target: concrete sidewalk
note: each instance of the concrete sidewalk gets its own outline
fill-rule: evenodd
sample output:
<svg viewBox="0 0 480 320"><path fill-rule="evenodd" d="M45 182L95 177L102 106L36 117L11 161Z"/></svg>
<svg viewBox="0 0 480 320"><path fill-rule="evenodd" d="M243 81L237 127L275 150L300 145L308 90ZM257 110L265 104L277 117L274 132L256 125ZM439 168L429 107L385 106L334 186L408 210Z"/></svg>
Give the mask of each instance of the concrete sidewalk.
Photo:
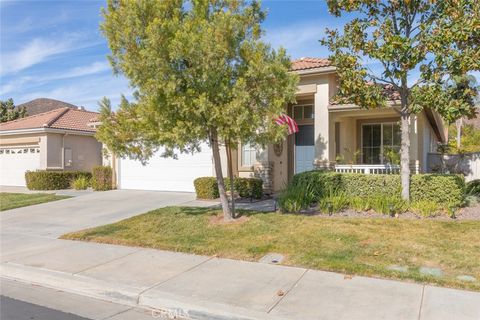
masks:
<svg viewBox="0 0 480 320"><path fill-rule="evenodd" d="M480 293L448 289L409 283L360 277L348 278L341 274L261 263L238 261L149 249L72 241L56 239L65 233L118 221L153 209L171 205L197 205L194 194L119 190L92 194L7 211L0 214L1 238L0 277L42 286L131 306L161 309L188 319L358 319L439 320L443 319L480 320Z"/></svg>
<svg viewBox="0 0 480 320"><path fill-rule="evenodd" d="M20 240L13 235L2 234L2 253L1 276L5 278L43 286L132 306L174 311L192 319L397 319L437 320L442 319L480 319L480 293L449 289L417 284L361 277L346 278L341 274L259 263L239 261L149 249L62 240L40 237L25 236Z"/></svg>

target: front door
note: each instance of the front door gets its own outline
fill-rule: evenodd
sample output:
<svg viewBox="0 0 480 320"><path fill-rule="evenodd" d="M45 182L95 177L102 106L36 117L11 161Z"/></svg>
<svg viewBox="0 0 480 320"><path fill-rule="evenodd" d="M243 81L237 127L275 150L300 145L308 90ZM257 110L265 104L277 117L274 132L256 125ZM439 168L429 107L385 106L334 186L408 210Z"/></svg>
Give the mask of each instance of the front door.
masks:
<svg viewBox="0 0 480 320"><path fill-rule="evenodd" d="M315 153L314 129L314 125L299 125L299 131L295 135L295 173L301 173L301 172L313 170L313 164Z"/></svg>

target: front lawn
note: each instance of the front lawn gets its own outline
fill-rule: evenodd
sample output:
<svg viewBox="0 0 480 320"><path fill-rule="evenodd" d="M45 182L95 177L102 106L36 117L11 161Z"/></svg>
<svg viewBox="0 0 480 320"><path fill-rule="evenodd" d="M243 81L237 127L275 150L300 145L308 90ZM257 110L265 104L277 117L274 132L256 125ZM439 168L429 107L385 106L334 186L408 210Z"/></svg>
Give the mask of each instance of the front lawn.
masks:
<svg viewBox="0 0 480 320"><path fill-rule="evenodd" d="M212 223L220 212L216 210L200 208L167 207L112 224L64 235L63 239L73 239L134 246L138 246L255 261L270 252L280 253L286 256L284 264L353 274L412 280L480 291L480 221L458 221L454 222L423 220L332 218L320 216L290 215L275 213L243 212L247 219L238 223L226 224ZM428 276L419 272L420 267L440 268L443 273L442 277ZM471 282L457 279L456 276L474 276L477 281ZM389 270L394 265L409 268L405 272Z"/></svg>
<svg viewBox="0 0 480 320"><path fill-rule="evenodd" d="M58 196L54 194L44 193L29 194L17 193L5 193L1 192L0 195L0 211L3 211L16 208L38 204L53 201L69 198L68 196Z"/></svg>

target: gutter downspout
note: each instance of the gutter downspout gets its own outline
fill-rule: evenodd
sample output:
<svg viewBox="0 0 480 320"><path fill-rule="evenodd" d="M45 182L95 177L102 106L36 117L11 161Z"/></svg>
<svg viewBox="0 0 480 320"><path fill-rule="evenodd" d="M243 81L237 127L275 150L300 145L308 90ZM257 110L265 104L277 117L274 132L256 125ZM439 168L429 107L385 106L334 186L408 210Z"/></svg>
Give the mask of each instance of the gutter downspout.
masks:
<svg viewBox="0 0 480 320"><path fill-rule="evenodd" d="M64 135L62 137L62 158L61 156L62 160L62 169L64 172L65 168L65 149L64 144L65 138L68 134L69 133L64 133Z"/></svg>

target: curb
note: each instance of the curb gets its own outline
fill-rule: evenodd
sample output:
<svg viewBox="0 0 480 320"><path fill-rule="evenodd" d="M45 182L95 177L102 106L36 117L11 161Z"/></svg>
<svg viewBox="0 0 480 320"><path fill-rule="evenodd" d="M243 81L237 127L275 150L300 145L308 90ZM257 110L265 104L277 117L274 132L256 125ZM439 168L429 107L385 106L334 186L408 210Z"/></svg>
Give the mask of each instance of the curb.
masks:
<svg viewBox="0 0 480 320"><path fill-rule="evenodd" d="M57 271L48 269L38 268L8 262L0 264L0 276L7 279L40 286L111 302L139 308L159 310L159 314L169 315L171 319L228 320L286 320L286 319L266 313L229 305L214 303L191 304L182 300L182 298L169 293L154 294L150 293L150 289L144 292L141 288L132 287L124 285L115 285L109 282L80 275Z"/></svg>

